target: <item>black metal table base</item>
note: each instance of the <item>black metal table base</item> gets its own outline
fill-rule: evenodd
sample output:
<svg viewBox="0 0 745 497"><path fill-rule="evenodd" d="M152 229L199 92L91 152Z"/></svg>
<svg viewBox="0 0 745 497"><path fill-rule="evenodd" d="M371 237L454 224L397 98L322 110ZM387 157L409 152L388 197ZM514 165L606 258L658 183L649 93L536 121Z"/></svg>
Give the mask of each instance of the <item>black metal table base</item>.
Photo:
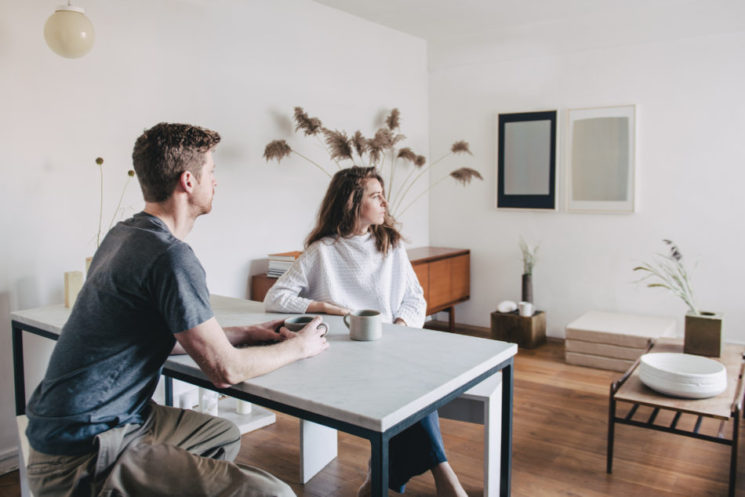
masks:
<svg viewBox="0 0 745 497"><path fill-rule="evenodd" d="M371 460L372 496L388 497L388 442L394 436L462 394L466 391L497 372L502 371L502 409L500 473L500 497L509 497L511 484L512 440L512 408L514 384L512 372L515 361L511 358L480 375L442 399L410 416L384 432L374 431L257 396L233 388L223 389L216 388L206 378L196 376L175 366L164 367L166 401L167 405L173 405L173 394L172 379L177 379L204 388L209 389L296 417L327 426L369 440L371 444Z"/></svg>
<svg viewBox="0 0 745 497"><path fill-rule="evenodd" d="M388 441L394 436L497 372L502 371L502 401L500 497L509 497L511 484L512 440L513 368L514 362L512 357L483 373L428 407L417 412L383 432L374 431L244 392L234 388L218 389L204 376L197 376L188 371L188 367L175 364L166 364L162 372L165 377L165 404L173 406L173 378L204 388L213 390L300 418L337 429L369 440L371 444L372 495L386 497L388 493ZM16 415L25 414L25 383L23 349L23 331L57 341L60 335L12 320L12 340L14 367L15 401Z"/></svg>

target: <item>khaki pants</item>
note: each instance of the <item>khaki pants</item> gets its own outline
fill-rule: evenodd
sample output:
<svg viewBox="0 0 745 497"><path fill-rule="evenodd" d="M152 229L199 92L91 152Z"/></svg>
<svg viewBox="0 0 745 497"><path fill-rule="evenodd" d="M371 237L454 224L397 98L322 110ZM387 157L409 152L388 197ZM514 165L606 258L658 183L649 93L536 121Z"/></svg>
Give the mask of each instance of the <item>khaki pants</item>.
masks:
<svg viewBox="0 0 745 497"><path fill-rule="evenodd" d="M270 474L259 469L236 465L231 461L237 456L240 446L240 432L234 424L226 420L191 411L162 406L152 403L150 415L142 425L126 425L99 434L96 438L97 451L80 456L59 456L44 454L31 449L27 471L30 489L36 497L191 496L216 496L287 497L295 495L289 486Z"/></svg>

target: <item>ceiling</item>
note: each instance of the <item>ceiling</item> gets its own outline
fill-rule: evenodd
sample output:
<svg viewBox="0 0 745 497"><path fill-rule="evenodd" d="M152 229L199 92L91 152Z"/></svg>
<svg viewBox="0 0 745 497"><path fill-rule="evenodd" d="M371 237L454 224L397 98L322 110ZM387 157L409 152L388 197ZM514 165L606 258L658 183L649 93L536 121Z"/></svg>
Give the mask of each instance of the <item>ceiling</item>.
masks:
<svg viewBox="0 0 745 497"><path fill-rule="evenodd" d="M611 26L618 24L631 30L638 30L640 25L648 32L664 38L666 30L669 35L678 36L691 29L689 19L699 19L705 24L731 24L736 17L738 27L742 27L745 0L495 0L314 0L317 2L434 43L465 38L495 39L506 31L539 31L545 27L551 30L563 28L571 30L579 26ZM686 19L685 25L675 29L675 19ZM705 30L711 32L712 25Z"/></svg>

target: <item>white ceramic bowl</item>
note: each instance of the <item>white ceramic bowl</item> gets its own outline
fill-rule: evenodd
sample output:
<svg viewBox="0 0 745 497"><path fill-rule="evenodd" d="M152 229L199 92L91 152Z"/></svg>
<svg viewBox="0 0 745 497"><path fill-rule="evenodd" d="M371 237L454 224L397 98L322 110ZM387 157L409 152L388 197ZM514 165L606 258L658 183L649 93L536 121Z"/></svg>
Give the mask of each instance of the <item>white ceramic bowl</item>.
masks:
<svg viewBox="0 0 745 497"><path fill-rule="evenodd" d="M704 357L695 355L678 353L649 353L641 357L639 373L640 379L647 386L663 394L679 397L700 399L715 396L727 389L727 375L725 366L717 361Z"/></svg>

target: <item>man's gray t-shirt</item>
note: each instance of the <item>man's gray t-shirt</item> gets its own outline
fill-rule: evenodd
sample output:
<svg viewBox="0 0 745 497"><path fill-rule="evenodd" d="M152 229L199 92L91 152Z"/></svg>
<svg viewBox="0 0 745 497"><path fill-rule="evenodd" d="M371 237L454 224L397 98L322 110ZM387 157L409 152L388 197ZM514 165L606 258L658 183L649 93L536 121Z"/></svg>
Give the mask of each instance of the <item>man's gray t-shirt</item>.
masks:
<svg viewBox="0 0 745 497"><path fill-rule="evenodd" d="M161 219L142 212L116 225L105 238L93 258L87 278L52 354L45 377L33 393L27 408L29 423L27 434L31 446L37 451L49 454L77 455L92 451L95 436L103 431L126 424L143 422L148 413L149 400L155 390L163 365L175 343L174 334L194 327L213 317L204 270L189 245L174 237Z"/></svg>

